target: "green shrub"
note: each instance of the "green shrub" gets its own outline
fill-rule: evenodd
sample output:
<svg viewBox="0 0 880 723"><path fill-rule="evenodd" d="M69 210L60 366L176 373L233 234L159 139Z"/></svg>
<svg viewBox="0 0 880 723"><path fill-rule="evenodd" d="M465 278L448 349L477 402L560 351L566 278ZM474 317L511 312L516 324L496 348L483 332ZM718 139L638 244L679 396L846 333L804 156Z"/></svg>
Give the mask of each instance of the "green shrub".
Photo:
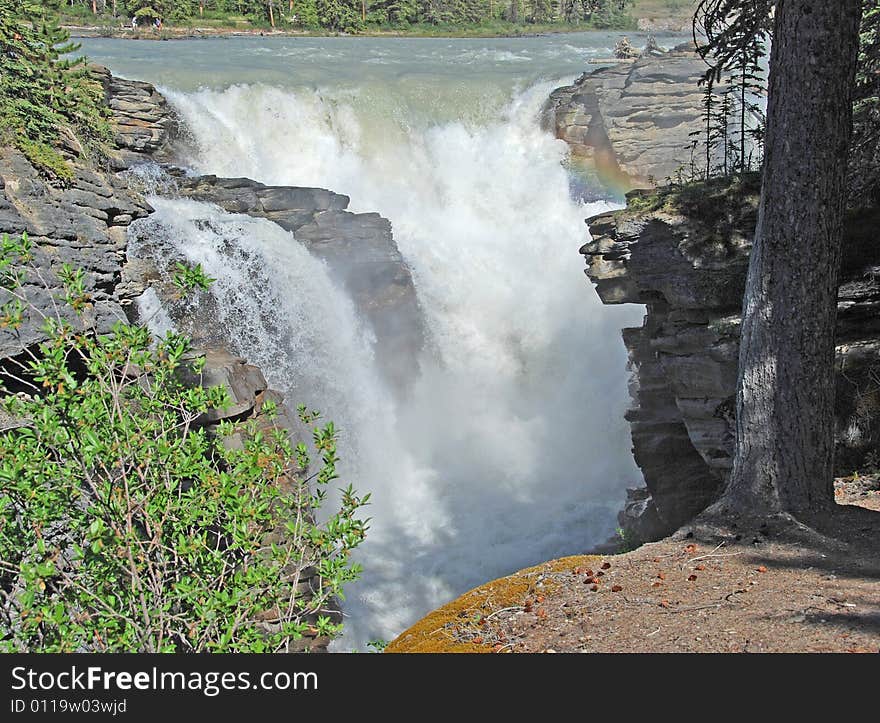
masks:
<svg viewBox="0 0 880 723"><path fill-rule="evenodd" d="M47 175L67 184L73 180L73 171L59 152L47 143L27 138L17 137L13 142L29 160L32 165Z"/></svg>
<svg viewBox="0 0 880 723"><path fill-rule="evenodd" d="M155 342L146 328L118 322L108 336L89 333L84 319L91 303L82 273L63 266L58 275L65 293L57 303L70 313L45 319L46 341L24 361L5 372L16 386L1 397L7 420L0 416L0 651L280 652L305 633L334 636L342 630L327 612L346 584L358 578L361 569L348 556L365 537L366 523L357 514L368 498L343 489L338 509L320 524L313 516L325 500L327 486L337 478L336 434L332 423L313 429L313 451L303 444L293 447L286 431L272 424L261 428L254 420L221 423L215 436L205 425L206 412L226 405L226 390L183 383L186 377L202 372L205 360L192 354L187 340L173 333ZM3 238L0 256L0 292L8 299L0 310L0 327L13 332L23 324L28 302L22 283L32 262L29 240ZM181 289L204 288L210 281L197 267L191 274L181 273ZM312 424L319 416L300 408L301 421ZM321 458L316 471L307 477L313 455ZM262 411L271 421L276 410L265 402ZM304 582L316 570L311 587Z"/></svg>

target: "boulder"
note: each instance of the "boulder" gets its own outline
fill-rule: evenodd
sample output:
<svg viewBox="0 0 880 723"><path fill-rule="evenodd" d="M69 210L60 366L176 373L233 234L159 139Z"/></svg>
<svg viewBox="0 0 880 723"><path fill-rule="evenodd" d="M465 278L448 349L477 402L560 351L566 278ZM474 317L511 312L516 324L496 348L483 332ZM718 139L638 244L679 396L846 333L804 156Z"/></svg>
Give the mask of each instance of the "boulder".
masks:
<svg viewBox="0 0 880 723"><path fill-rule="evenodd" d="M236 420L244 418L254 412L258 396L268 389L268 385L260 369L233 355L223 348L213 348L200 351L198 355L205 359L205 365L200 375L188 375L185 380L190 384L209 388L222 387L226 390L229 404L224 408L210 410L203 415L203 422L213 423L225 420Z"/></svg>

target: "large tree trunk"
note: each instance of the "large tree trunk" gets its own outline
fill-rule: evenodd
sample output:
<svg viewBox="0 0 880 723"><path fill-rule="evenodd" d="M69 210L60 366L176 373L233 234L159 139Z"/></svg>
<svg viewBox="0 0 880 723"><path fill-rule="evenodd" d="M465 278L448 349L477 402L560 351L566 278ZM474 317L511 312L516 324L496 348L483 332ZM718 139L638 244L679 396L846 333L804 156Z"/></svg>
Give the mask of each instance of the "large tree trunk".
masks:
<svg viewBox="0 0 880 723"><path fill-rule="evenodd" d="M848 145L851 133L851 106L862 0L779 0L776 5L770 72L765 162L759 217L744 300L737 400L737 445L731 480L720 504L727 511L748 515L815 510L833 502L833 473L834 335Z"/></svg>

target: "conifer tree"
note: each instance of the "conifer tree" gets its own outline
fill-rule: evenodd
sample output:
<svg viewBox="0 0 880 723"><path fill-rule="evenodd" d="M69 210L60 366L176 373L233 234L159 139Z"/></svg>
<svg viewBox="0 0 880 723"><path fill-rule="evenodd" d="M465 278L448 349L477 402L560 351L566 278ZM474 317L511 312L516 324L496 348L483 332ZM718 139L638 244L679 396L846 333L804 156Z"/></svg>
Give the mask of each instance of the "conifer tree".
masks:
<svg viewBox="0 0 880 723"><path fill-rule="evenodd" d="M70 171L58 149L61 136L66 133L77 139L85 151L99 154L103 142L109 139L110 131L103 102L103 90L91 76L83 58L69 59L69 54L75 52L79 46L70 42L68 33L52 23L32 23L31 18L40 18L39 7L29 3L21 4L12 0L0 0L0 139L17 147L39 168L61 181L69 180Z"/></svg>
<svg viewBox="0 0 880 723"><path fill-rule="evenodd" d="M753 141L761 134L760 127L764 123L763 113L759 104L753 98L766 94L766 85L761 66L761 60L766 54L766 48L761 35L748 38L744 38L730 76L730 86L736 89L736 100L738 115L738 146L739 164L738 171L742 173L751 169L751 161L752 155L749 151L749 140ZM752 120L751 127L749 123L750 116Z"/></svg>
<svg viewBox="0 0 880 723"><path fill-rule="evenodd" d="M866 0L860 34L860 52L855 91L854 114L854 126L848 183L848 194L852 205L856 206L880 202L880 4L875 0Z"/></svg>
<svg viewBox="0 0 880 723"><path fill-rule="evenodd" d="M717 79L740 58L745 43L767 35L769 24L774 23L769 85L766 142L759 215L744 295L736 403L736 446L733 467L727 486L709 513L751 519L794 514L810 519L833 508L834 408L834 345L848 159L863 0L753 0L701 0L699 9L708 40L701 49L715 61L706 76Z"/></svg>

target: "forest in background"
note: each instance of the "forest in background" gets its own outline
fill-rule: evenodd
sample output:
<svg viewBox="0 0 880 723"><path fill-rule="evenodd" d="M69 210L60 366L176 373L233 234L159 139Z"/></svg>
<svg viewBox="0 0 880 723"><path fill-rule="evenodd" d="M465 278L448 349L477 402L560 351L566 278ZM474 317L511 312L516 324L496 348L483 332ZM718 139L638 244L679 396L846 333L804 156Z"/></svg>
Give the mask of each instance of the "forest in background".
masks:
<svg viewBox="0 0 880 723"><path fill-rule="evenodd" d="M39 0L36 4L40 10L65 24L96 25L110 35L116 29L131 28L132 18L136 18L139 29L154 29L157 18L165 25L180 27L267 28L297 31L365 32L382 30L428 34L445 30L480 31L484 34L514 34L549 29L628 29L636 26L630 12L634 0ZM686 0L661 0L673 12L677 12Z"/></svg>

